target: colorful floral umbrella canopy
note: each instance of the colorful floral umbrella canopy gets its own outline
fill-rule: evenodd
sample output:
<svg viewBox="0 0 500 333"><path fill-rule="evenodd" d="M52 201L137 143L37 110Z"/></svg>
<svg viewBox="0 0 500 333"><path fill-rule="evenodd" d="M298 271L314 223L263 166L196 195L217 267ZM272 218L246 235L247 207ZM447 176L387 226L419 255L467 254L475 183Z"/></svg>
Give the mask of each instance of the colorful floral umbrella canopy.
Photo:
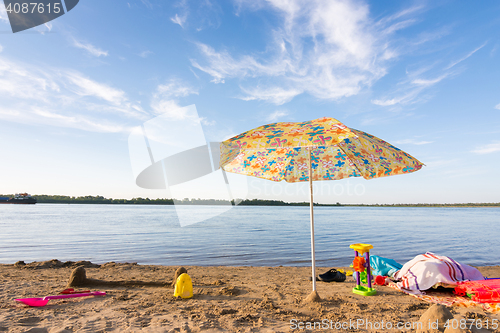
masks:
<svg viewBox="0 0 500 333"><path fill-rule="evenodd" d="M311 147L312 181L329 180L335 180L350 177L362 177L369 179L413 172L419 170L423 164L407 153L376 137L361 131L349 128L337 120L327 117L299 123L276 123L262 126L236 136L221 143L221 166L225 171L242 174L275 181L299 182L304 181L309 181L308 166L309 150L304 148Z"/></svg>
<svg viewBox="0 0 500 333"><path fill-rule="evenodd" d="M257 177L274 181L301 182L309 181L311 190L311 236L313 287L313 293L316 289L315 278L313 205L312 194L312 181L335 180L350 177L362 177L369 179L394 175L410 173L418 170L424 165L412 156L376 137L361 131L349 128L336 119L324 117L319 119L298 123L284 122L265 125L248 131L227 140L221 143L221 151L220 166L225 171Z"/></svg>

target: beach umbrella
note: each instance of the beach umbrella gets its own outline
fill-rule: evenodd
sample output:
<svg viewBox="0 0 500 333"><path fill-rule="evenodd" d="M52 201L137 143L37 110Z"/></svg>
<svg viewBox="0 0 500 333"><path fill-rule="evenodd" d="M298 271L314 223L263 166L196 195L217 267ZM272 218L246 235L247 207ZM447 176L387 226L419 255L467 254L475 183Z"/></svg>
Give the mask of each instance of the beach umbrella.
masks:
<svg viewBox="0 0 500 333"><path fill-rule="evenodd" d="M313 181L336 180L349 177L361 177L368 179L410 173L419 170L423 164L412 156L384 141L372 135L355 129L349 128L336 119L325 117L309 121L301 122L283 122L264 125L235 136L221 143L220 166L224 171L251 176L278 182L284 180L288 182L310 182L310 223L313 297L316 294L313 198Z"/></svg>

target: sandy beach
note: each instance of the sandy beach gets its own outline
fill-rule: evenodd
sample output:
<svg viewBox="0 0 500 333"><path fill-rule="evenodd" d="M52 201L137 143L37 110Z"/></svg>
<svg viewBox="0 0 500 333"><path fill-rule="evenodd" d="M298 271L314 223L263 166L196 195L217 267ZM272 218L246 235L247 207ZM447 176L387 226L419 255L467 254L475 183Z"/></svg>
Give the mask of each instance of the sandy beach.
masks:
<svg viewBox="0 0 500 333"><path fill-rule="evenodd" d="M415 323L432 304L415 298L385 286L377 286L378 295L370 297L359 296L350 292L355 283L351 277L341 283L317 281L317 289L322 301L317 303L304 301L311 291L310 267L199 267L185 266L193 282L194 295L191 299L174 298L171 284L178 266L163 266L108 263L101 265L95 265L89 262L65 263L55 260L51 261L0 265L0 331L5 332L177 332L289 332L294 331L311 332L307 323L321 322L323 326L315 331L374 331L414 332L414 329L372 329L366 324L377 325L390 323L394 327L399 323ZM95 290L107 292L105 296L50 300L46 306L35 308L15 302L15 298L39 297L54 295L67 288L71 273L78 266L84 266L87 280L86 285L73 288L77 290ZM466 308L453 306L448 308L456 318L473 318L492 321L500 319L500 313L488 313L480 307ZM484 276L500 278L500 266L479 267ZM322 273L330 268L318 267L317 272ZM491 328L489 332L500 332Z"/></svg>

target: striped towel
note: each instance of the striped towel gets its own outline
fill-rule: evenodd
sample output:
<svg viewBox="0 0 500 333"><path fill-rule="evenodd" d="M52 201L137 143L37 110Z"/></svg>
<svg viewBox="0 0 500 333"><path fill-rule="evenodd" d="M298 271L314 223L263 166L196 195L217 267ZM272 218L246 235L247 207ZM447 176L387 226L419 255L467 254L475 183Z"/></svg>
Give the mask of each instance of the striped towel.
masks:
<svg viewBox="0 0 500 333"><path fill-rule="evenodd" d="M393 279L398 280L397 286L403 289L415 291L419 291L426 290L439 283L455 285L460 281L475 280L484 280L483 276L476 268L459 263L448 257L438 255L429 252L417 256L413 259L405 264L399 271L395 273Z"/></svg>

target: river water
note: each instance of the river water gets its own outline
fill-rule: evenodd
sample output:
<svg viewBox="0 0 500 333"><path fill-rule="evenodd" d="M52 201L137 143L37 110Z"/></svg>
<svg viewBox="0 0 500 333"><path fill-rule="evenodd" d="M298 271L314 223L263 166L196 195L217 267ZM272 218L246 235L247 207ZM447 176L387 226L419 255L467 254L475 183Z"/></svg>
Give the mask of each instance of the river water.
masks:
<svg viewBox="0 0 500 333"><path fill-rule="evenodd" d="M64 261L88 260L95 263L114 262L136 262L140 264L181 265L308 266L311 261L309 207L237 206L222 214L199 223L181 227L174 206L125 205L37 204L33 205L0 205L0 263L13 263L19 260L27 262L57 259ZM315 207L315 227L316 261L318 266L336 267L349 265L355 253L348 246L353 243L368 243L373 245L372 254L394 259L402 264L419 254L429 251L472 265L499 265L500 208L436 208L348 207ZM192 214L206 214L217 207L205 206L192 206Z"/></svg>

